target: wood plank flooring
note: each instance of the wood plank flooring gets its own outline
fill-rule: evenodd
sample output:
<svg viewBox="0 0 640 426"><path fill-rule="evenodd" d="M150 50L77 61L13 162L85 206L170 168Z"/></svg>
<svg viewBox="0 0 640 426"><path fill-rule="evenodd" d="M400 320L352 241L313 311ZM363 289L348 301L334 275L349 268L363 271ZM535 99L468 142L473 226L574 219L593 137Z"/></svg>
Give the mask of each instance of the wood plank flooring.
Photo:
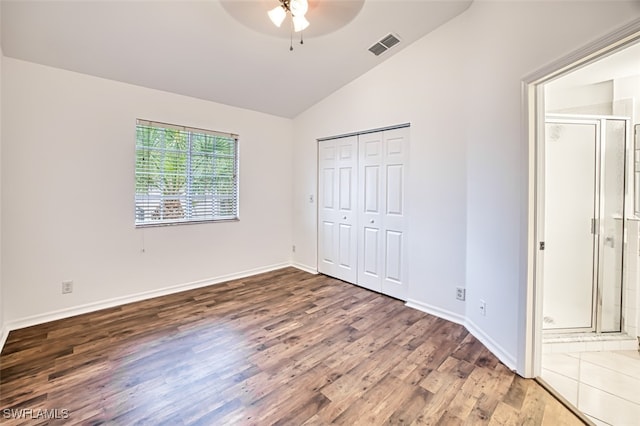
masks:
<svg viewBox="0 0 640 426"><path fill-rule="evenodd" d="M412 309L398 301L328 277L288 268L265 274L66 319L11 332L0 356L0 424L172 425L321 425L330 423L352 425L401 424L457 425L462 424L524 425L568 425L583 424L535 382L513 374L461 326Z"/></svg>

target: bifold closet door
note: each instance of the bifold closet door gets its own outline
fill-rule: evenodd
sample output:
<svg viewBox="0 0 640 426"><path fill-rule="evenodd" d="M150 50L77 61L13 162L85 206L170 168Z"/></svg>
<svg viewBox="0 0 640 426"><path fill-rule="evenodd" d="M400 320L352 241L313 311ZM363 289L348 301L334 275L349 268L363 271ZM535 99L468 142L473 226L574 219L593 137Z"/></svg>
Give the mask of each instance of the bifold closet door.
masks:
<svg viewBox="0 0 640 426"><path fill-rule="evenodd" d="M405 300L407 292L407 271L406 264L407 244L405 206L405 184L407 175L408 153L408 127L386 131L359 135L358 146L358 169L359 173L358 196L358 269L357 284L375 291Z"/></svg>
<svg viewBox="0 0 640 426"><path fill-rule="evenodd" d="M353 283L357 283L357 230L355 224L356 218L357 196L357 137L354 136L318 142L318 164L319 168L318 191L318 271L325 274Z"/></svg>

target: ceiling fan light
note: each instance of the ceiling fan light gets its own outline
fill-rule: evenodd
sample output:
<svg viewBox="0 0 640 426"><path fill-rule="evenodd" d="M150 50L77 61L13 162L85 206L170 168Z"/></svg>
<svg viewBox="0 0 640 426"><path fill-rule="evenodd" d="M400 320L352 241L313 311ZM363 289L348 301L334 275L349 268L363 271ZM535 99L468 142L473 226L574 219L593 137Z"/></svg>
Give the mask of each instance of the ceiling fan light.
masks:
<svg viewBox="0 0 640 426"><path fill-rule="evenodd" d="M308 4L307 0L291 0L290 3L290 8L291 12L294 17L299 16L303 16L307 13L308 9Z"/></svg>
<svg viewBox="0 0 640 426"><path fill-rule="evenodd" d="M268 12L268 15L273 24L279 27L281 26L283 22L286 17L286 13L285 9L281 6L277 6L277 7L273 9Z"/></svg>
<svg viewBox="0 0 640 426"><path fill-rule="evenodd" d="M309 22L304 16L293 16L292 19L294 28L294 32L298 32L302 31L308 27L310 23Z"/></svg>

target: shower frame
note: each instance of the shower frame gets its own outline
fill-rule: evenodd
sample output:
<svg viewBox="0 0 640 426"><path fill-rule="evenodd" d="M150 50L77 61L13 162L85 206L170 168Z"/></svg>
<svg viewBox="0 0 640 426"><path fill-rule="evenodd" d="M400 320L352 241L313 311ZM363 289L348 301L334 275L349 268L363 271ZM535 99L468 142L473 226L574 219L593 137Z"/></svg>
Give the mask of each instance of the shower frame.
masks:
<svg viewBox="0 0 640 426"><path fill-rule="evenodd" d="M571 114L550 114L545 115L544 123L569 124L587 124L596 126L595 181L594 196L596 205L597 215L592 224L592 233L594 237L592 284L592 302L591 327L581 327L542 329L544 335L567 333L589 333L606 334L624 333L625 329L624 318L625 277L626 267L625 259L627 250L627 221L629 217L628 210L630 193L629 188L630 177L628 172L634 168L629 166L629 159L633 157L634 151L631 134L631 118L609 115ZM602 200L602 178L605 172L604 157L606 146L606 121L620 121L624 123L624 139L622 217L622 245L620 263L620 296L619 305L620 309L618 329L614 331L602 331L604 268L601 267L604 256L605 243L602 238L603 233L601 220L604 215L604 204ZM543 161L541 173L546 178L545 164ZM546 146L546 137L545 142L541 158L545 158Z"/></svg>

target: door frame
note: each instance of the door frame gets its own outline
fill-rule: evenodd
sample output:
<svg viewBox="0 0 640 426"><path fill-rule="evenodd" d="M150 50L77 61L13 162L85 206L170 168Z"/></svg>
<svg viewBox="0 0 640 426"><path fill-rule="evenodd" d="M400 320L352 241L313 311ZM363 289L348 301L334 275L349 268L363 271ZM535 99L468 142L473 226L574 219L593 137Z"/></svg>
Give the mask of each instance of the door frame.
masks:
<svg viewBox="0 0 640 426"><path fill-rule="evenodd" d="M523 209L522 220L527 232L526 244L521 247L520 257L527 266L524 279L526 286L520 293L519 304L525 309L519 320L518 346L522 349L522 356L518 357L517 369L525 377L531 378L540 376L542 347L542 288L541 281L543 260L539 253L539 245L544 239L544 225L542 221L544 214L544 200L541 192L544 187L544 173L540 173L538 169L544 156L544 134L545 118L544 85L549 82L568 73L612 54L640 41L640 19L635 19L626 25L572 53L524 77L521 84L522 137L523 143L528 147L524 152L524 164L527 164L527 194L523 201L527 207Z"/></svg>

